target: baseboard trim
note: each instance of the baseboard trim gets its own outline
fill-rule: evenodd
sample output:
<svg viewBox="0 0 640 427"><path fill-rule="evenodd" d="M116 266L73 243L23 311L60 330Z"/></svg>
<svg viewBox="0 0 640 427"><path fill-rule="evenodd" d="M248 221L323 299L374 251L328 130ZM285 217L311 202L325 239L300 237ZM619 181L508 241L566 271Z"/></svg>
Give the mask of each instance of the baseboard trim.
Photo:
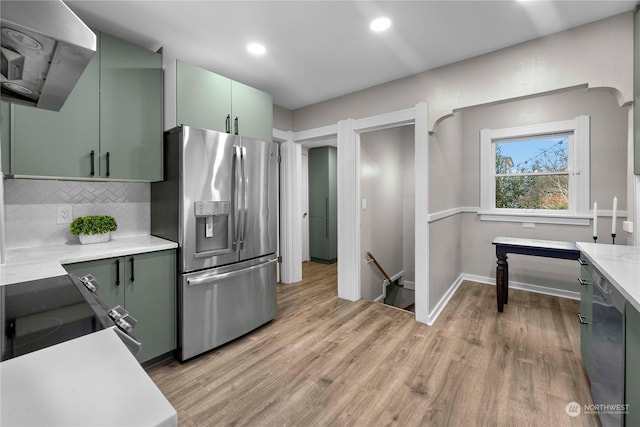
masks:
<svg viewBox="0 0 640 427"><path fill-rule="evenodd" d="M509 288L530 292L576 300L580 300L580 292L570 291L559 289L551 288L543 286L524 283L521 282L509 281ZM474 275L463 273L462 275L463 279L476 282L495 286L495 278Z"/></svg>
<svg viewBox="0 0 640 427"><path fill-rule="evenodd" d="M462 283L466 280L483 284L495 286L495 278L475 275L465 273L461 273L458 277L445 293L428 316L427 321L428 326L432 326ZM580 292L569 291L519 282L509 281L509 288L563 298L575 300L580 300Z"/></svg>
<svg viewBox="0 0 640 427"><path fill-rule="evenodd" d="M406 289L415 290L415 282L411 281L406 281L406 279L403 283L403 285Z"/></svg>
<svg viewBox="0 0 640 427"><path fill-rule="evenodd" d="M459 287L465 279L463 278L463 274L460 274L458 277L445 293L428 316L427 323L430 327L434 324L438 317L444 309Z"/></svg>

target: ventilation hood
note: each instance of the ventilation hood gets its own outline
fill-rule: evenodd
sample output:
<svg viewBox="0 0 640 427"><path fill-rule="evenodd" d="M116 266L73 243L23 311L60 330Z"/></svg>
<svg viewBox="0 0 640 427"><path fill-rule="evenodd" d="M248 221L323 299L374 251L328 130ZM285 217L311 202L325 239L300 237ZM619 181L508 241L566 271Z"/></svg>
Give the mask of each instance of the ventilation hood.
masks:
<svg viewBox="0 0 640 427"><path fill-rule="evenodd" d="M12 1L2 0L0 8L1 53L0 76L1 98L7 101L49 110L59 111L96 51L96 36L61 0L31 1Z"/></svg>

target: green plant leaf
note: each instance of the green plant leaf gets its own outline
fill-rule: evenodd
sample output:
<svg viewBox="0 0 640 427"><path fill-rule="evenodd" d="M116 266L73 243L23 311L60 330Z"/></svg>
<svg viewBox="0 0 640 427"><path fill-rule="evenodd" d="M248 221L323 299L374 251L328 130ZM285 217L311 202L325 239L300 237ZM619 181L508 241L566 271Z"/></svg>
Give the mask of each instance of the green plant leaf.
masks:
<svg viewBox="0 0 640 427"><path fill-rule="evenodd" d="M99 216L87 216L75 218L70 225L70 232L75 236L82 234L88 235L99 234L115 231L117 230L117 223L113 217L109 216L97 215Z"/></svg>

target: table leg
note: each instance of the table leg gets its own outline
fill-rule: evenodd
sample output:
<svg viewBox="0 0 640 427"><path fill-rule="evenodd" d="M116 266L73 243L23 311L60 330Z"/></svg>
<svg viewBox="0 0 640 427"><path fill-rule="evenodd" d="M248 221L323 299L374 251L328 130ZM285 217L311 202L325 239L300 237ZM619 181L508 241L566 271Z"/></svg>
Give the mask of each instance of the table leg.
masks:
<svg viewBox="0 0 640 427"><path fill-rule="evenodd" d="M505 255L504 271L505 269L504 276L504 304L508 304L509 286L509 270L507 258Z"/></svg>
<svg viewBox="0 0 640 427"><path fill-rule="evenodd" d="M504 255L497 255L498 259L496 269L496 288L497 304L498 312L503 312L503 306L505 302L505 282L508 265L506 260L508 256Z"/></svg>

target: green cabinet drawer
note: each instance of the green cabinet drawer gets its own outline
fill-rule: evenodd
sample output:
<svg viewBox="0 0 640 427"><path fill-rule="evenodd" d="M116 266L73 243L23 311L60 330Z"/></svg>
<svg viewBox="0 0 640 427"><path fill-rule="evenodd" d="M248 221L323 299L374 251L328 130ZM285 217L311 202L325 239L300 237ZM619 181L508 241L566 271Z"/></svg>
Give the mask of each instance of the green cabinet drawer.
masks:
<svg viewBox="0 0 640 427"><path fill-rule="evenodd" d="M67 272L81 276L92 274L100 285L98 293L110 308L119 305L125 308L138 322L133 334L143 344L136 357L139 362L143 363L172 351L176 348L176 318L176 250L161 251L64 265Z"/></svg>
<svg viewBox="0 0 640 427"><path fill-rule="evenodd" d="M100 177L106 178L154 181L162 180L163 85L162 55L143 48L107 34L102 34L100 38Z"/></svg>

